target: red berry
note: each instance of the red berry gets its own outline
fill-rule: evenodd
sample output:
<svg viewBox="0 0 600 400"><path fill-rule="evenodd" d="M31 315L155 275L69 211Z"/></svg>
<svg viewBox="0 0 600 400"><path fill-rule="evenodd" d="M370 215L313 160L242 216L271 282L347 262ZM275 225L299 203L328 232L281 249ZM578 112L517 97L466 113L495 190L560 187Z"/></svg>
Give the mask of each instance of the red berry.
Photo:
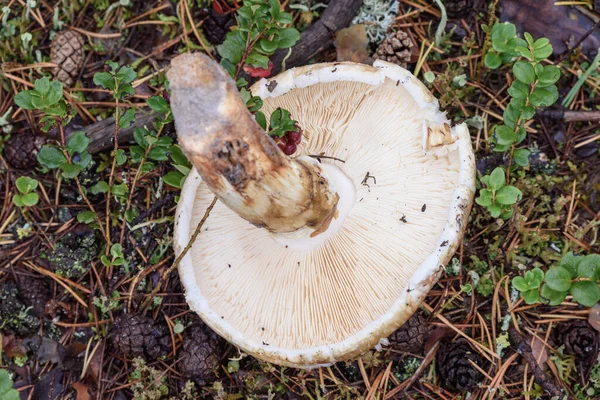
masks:
<svg viewBox="0 0 600 400"><path fill-rule="evenodd" d="M296 152L297 148L296 144L290 142L284 147L283 151L286 155L290 156Z"/></svg>
<svg viewBox="0 0 600 400"><path fill-rule="evenodd" d="M293 131L287 133L287 139L297 145L301 143L302 139L302 132L300 131Z"/></svg>

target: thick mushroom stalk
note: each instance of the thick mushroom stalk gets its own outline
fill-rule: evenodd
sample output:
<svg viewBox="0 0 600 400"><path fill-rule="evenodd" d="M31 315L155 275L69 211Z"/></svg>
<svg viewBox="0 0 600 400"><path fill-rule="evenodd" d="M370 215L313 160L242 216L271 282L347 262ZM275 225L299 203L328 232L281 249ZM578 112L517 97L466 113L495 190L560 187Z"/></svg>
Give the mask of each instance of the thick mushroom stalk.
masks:
<svg viewBox="0 0 600 400"><path fill-rule="evenodd" d="M335 214L339 196L333 191L318 165L309 161L290 159L281 152L274 142L255 121L244 103L233 80L223 68L203 53L181 55L173 59L168 75L171 91L171 102L179 142L188 157L212 192L226 205L243 218L255 225L276 233L306 232L313 236L326 230Z"/></svg>

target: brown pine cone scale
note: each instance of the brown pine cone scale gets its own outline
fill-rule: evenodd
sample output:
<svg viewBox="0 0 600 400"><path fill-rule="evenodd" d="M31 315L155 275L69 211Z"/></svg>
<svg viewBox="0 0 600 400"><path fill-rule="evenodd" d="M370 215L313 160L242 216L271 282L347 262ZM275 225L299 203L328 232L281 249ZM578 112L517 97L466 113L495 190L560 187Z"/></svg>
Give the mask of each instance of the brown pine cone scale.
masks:
<svg viewBox="0 0 600 400"><path fill-rule="evenodd" d="M171 343L169 332L167 327L161 324L155 323L149 318L143 315L135 314L124 314L116 318L110 337L112 343L117 352L130 358L137 357L142 357L148 360L153 360L168 353Z"/></svg>
<svg viewBox="0 0 600 400"><path fill-rule="evenodd" d="M473 350L465 339L460 339L453 343L441 343L436 358L437 370L441 381L444 386L456 389L462 391L471 391L477 387L483 380L483 376L479 370L472 365L470 360L481 367L483 362L480 356Z"/></svg>
<svg viewBox="0 0 600 400"><path fill-rule="evenodd" d="M598 332L590 326L587 321L577 320L577 321L562 323L557 326L557 337L559 344L565 345L565 353L575 355L578 359L595 360L598 349Z"/></svg>
<svg viewBox="0 0 600 400"><path fill-rule="evenodd" d="M47 139L32 132L26 132L28 133L15 134L8 140L4 148L4 156L5 158L11 166L17 169L30 169L37 166L37 156L43 145L47 143Z"/></svg>
<svg viewBox="0 0 600 400"><path fill-rule="evenodd" d="M232 14L220 14L214 11L215 10L210 10L210 13L208 17L204 22L203 27L207 40L211 43L215 45L221 44L224 40L226 35L229 31L230 27L236 24L235 20Z"/></svg>
<svg viewBox="0 0 600 400"><path fill-rule="evenodd" d="M63 31L56 34L51 45L51 62L58 64L52 71L54 77L68 87L72 86L84 62L84 41L82 35L74 31Z"/></svg>
<svg viewBox="0 0 600 400"><path fill-rule="evenodd" d="M372 58L393 63L406 68L408 63L413 63L417 61L419 50L407 33L403 31L398 31L393 33L380 44Z"/></svg>
<svg viewBox="0 0 600 400"><path fill-rule="evenodd" d="M209 381L215 377L215 371L219 365L222 351L224 346L222 340L216 334L203 324L192 326L184 337L180 360L177 364L180 373L186 377L201 381Z"/></svg>
<svg viewBox="0 0 600 400"><path fill-rule="evenodd" d="M402 326L390 335L389 340L391 348L398 351L417 354L421 353L429 335L429 328L426 320L420 313L416 313Z"/></svg>

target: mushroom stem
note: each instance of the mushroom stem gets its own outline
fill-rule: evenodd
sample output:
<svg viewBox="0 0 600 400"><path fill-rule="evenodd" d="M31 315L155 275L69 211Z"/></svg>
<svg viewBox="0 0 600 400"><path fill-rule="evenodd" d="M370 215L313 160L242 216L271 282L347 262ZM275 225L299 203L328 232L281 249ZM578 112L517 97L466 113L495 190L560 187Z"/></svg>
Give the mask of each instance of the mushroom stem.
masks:
<svg viewBox="0 0 600 400"><path fill-rule="evenodd" d="M171 90L171 104L180 145L209 188L226 205L243 218L274 233L290 233L306 229L311 236L324 232L335 215L339 196L333 190L317 164L307 160L290 159L281 152L274 142L255 121L249 112L236 87L235 83L221 66L203 53L181 55L173 59L167 75Z"/></svg>

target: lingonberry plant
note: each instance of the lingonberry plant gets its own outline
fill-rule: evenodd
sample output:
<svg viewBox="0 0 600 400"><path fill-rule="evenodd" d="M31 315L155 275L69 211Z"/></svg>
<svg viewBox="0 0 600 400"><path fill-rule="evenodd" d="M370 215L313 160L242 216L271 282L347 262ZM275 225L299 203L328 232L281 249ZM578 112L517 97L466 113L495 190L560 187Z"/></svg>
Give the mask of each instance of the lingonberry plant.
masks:
<svg viewBox="0 0 600 400"><path fill-rule="evenodd" d="M578 256L570 252L563 256L558 265L551 268L545 273L539 268L526 272L524 277L518 276L513 278L512 283L515 288L520 291L527 304L533 304L539 301L551 305L560 305L569 293L575 301L584 306L591 307L600 301L600 255L592 254L585 256Z"/></svg>
<svg viewBox="0 0 600 400"><path fill-rule="evenodd" d="M487 208L494 219L499 217L505 219L509 218L512 214L512 206L518 202L522 197L522 192L516 187L505 184L505 171L501 168L497 166L491 174L482 177L481 181L486 187L481 189L479 197L476 200L477 204Z"/></svg>
<svg viewBox="0 0 600 400"><path fill-rule="evenodd" d="M16 186L19 193L14 195L12 200L15 205L19 207L29 207L34 206L38 203L39 199L39 195L34 191L37 189L39 182L35 179L26 176L22 176L16 179Z"/></svg>
<svg viewBox="0 0 600 400"><path fill-rule="evenodd" d="M495 69L507 63L513 63L512 68L514 79L508 91L511 99L503 114L503 123L495 127L491 140L492 149L497 152L510 152L505 176L506 184L501 187L503 191L511 194L504 203L491 201L492 197L490 191L497 190L489 187L485 181L490 181L490 177L486 176L481 181L487 187L481 190L477 203L488 208L493 217L509 218L513 213L507 212L510 205L514 204L520 197L520 191L510 185L510 173L517 167L525 167L529 165L529 159L530 151L526 148L516 148L526 139L526 132L525 123L533 118L536 108L550 106L558 100L558 91L555 84L560 77L560 69L553 65L544 65L547 58L554 52L550 42L547 38L540 38L536 40L528 33L524 34L525 39L518 37L515 25L510 23L496 23L491 27L490 34L492 49L487 52L484 61L486 66L491 69ZM492 174L500 175L495 170ZM518 199L514 196L519 193Z"/></svg>

